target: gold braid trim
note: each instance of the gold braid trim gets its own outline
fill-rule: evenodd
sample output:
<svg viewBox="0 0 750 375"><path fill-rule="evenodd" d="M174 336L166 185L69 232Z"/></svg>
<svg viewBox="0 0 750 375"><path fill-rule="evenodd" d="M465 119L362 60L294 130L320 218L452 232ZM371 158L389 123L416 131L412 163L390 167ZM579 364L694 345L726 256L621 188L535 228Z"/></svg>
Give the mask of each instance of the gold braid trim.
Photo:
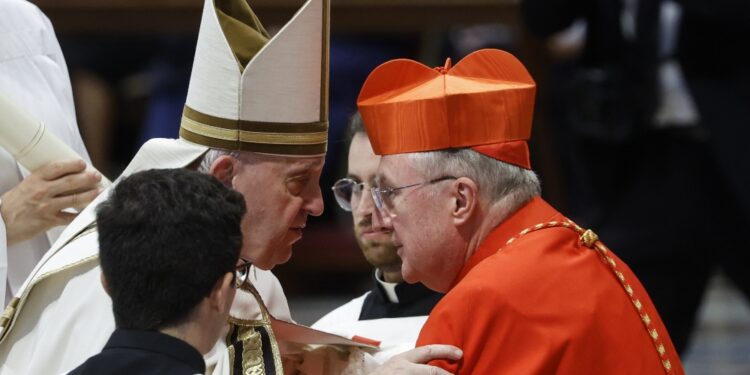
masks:
<svg viewBox="0 0 750 375"><path fill-rule="evenodd" d="M15 323L15 319L24 306L29 295L36 285L50 277L93 260L98 259L98 255L93 255L52 271L47 272L35 278L23 291L19 297L14 297L0 317L0 345L5 340ZM95 233L96 229L96 223L94 222L85 227L61 246L57 251L59 251L71 243L84 236Z"/></svg>
<svg viewBox="0 0 750 375"><path fill-rule="evenodd" d="M554 221L538 224L523 230L517 235L511 238L506 242L506 246L529 233L548 228L561 227L570 229L576 232L579 236L579 243L597 252L602 262L610 268L625 291L640 317L649 336L652 340L666 374L672 374L672 364L666 357L666 350L663 344L659 339L660 337L656 328L651 327L651 318L647 313L642 311L643 307L641 302L634 294L633 289L627 281L623 273L618 270L616 262L609 254L609 249L601 242L596 234L590 230L585 230L570 220L560 222Z"/></svg>
<svg viewBox="0 0 750 375"><path fill-rule="evenodd" d="M237 375L263 375L267 373L263 359L263 351L270 349L274 360L275 374L284 374L282 362L281 352L275 337L272 326L272 317L255 287L247 280L239 288L246 291L253 296L261 311L261 320L248 320L237 318L230 316L228 320L230 328L226 342L231 365L230 370L230 374ZM269 337L271 348L263 348L260 333L254 328L263 327L266 331ZM237 353L230 338L235 331L239 341L243 342L243 349L242 353ZM242 374L233 374L234 364L238 355L241 360L242 366Z"/></svg>

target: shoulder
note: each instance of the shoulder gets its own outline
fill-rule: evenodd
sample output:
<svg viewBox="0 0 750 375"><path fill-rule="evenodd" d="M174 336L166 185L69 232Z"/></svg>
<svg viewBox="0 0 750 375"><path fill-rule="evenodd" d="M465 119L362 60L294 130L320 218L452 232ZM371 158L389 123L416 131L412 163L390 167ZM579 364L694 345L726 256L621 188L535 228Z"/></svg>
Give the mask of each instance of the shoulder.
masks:
<svg viewBox="0 0 750 375"><path fill-rule="evenodd" d="M590 289L585 283L596 282L596 277L608 277L596 253L585 246L579 246L577 232L564 228L548 228L527 234L499 248L498 252L479 263L451 290L441 300L430 315L429 324L431 320L443 320L460 321L471 315L473 324L481 324L512 317L517 324L524 321L534 322L534 317L540 314L566 314L576 310L574 301L584 302L595 293L585 293Z"/></svg>
<svg viewBox="0 0 750 375"><path fill-rule="evenodd" d="M11 31L11 29L26 28L42 28L46 29L51 28L51 23L45 14L34 4L28 1L22 0L0 0L0 31L4 32Z"/></svg>

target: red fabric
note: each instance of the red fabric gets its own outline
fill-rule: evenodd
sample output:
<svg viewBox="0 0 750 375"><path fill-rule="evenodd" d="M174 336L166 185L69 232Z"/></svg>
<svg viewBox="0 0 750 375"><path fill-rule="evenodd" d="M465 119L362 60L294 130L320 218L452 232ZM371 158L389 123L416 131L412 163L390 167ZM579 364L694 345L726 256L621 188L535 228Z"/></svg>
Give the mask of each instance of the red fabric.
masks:
<svg viewBox="0 0 750 375"><path fill-rule="evenodd" d="M485 155L501 161L515 165L530 170L531 166L528 146L526 141L512 141L508 142L486 145L472 147L472 149Z"/></svg>
<svg viewBox="0 0 750 375"><path fill-rule="evenodd" d="M399 59L384 63L371 73L362 87L358 100L358 107L375 153L381 155L438 150L450 148L462 148L526 140L530 137L536 86L532 78L520 62L513 55L499 50L487 49L474 52L452 67L448 61L444 67L432 69L413 60ZM502 154L495 154L494 158L505 161ZM519 160L512 154L510 160Z"/></svg>
<svg viewBox="0 0 750 375"><path fill-rule="evenodd" d="M439 343L456 345L464 350L464 356L460 362L435 361L431 363L456 374L575 374L642 375L666 373L654 343L633 304L609 266L601 261L597 252L579 243L579 236L575 231L562 227L542 229L523 236L506 246L506 241L526 228L551 221L561 221L566 219L540 198L536 198L510 217L492 232L467 263L449 292L433 310L421 332L416 346ZM670 360L672 370L668 374L684 374L680 361L660 317L643 287L629 268L618 258L610 253L641 303L651 319L650 327L656 330L665 349L664 359Z"/></svg>

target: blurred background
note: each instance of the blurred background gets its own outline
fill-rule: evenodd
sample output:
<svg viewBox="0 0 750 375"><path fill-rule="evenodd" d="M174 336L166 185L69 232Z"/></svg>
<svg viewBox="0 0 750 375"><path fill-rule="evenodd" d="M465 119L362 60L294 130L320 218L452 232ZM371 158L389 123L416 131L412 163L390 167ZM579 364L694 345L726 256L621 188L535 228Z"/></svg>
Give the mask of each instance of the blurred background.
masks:
<svg viewBox="0 0 750 375"><path fill-rule="evenodd" d="M519 56L539 85L532 143L532 164L541 177L545 198L584 227L591 227L640 277L660 311L690 374L750 374L750 230L750 155L745 144L750 137L750 73L744 54L750 35L750 2L735 0L691 1L581 0L332 0L332 33L330 67L330 144L321 184L326 204L324 216L312 219L290 262L274 269L286 289L296 320L309 325L329 310L370 289L372 275L353 238L351 217L337 208L329 187L345 173L347 147L344 132L349 117L353 114L360 85L372 69L386 60L406 56L432 66L442 65L448 56L456 63L465 55L480 48L502 48ZM145 140L154 137L176 137L189 80L203 0L36 0L53 23L70 70L80 129L95 166L111 178L116 177ZM271 34L292 17L303 0L248 0Z"/></svg>

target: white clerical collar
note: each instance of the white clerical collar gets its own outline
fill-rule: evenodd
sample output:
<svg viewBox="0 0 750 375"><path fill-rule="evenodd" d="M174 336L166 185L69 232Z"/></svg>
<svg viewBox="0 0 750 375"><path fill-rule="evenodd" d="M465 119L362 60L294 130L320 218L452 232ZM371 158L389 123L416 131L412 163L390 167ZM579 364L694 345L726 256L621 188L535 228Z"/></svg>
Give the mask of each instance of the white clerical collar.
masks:
<svg viewBox="0 0 750 375"><path fill-rule="evenodd" d="M398 283L392 283L384 281L380 269L376 269L375 274L375 278L378 283L384 290L388 298L389 302L394 303L400 303L397 295L395 289Z"/></svg>

